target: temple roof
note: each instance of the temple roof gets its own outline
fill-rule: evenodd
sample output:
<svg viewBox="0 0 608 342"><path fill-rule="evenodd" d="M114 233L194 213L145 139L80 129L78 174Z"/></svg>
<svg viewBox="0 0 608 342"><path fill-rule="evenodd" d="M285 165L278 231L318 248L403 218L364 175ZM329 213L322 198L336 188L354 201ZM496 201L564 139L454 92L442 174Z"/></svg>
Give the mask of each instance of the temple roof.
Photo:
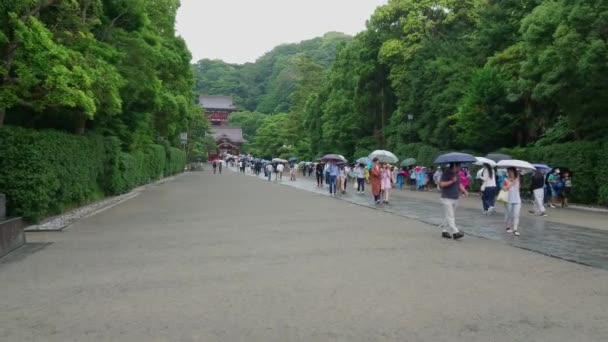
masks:
<svg viewBox="0 0 608 342"><path fill-rule="evenodd" d="M220 126L211 126L212 135L216 141L224 138L234 143L242 143L246 142L242 134L242 127Z"/></svg>
<svg viewBox="0 0 608 342"><path fill-rule="evenodd" d="M230 96L221 96L203 95L199 95L199 103L203 108L208 109L222 109L235 110L236 108L233 103L233 98Z"/></svg>

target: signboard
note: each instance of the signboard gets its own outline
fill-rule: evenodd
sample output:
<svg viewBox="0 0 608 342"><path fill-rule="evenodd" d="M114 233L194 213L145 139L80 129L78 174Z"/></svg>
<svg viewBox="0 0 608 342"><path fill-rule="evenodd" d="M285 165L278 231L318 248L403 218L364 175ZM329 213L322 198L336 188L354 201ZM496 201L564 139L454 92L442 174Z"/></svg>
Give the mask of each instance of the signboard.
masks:
<svg viewBox="0 0 608 342"><path fill-rule="evenodd" d="M188 133L184 132L183 132L181 133L180 134L180 139L182 143L182 144L186 144L188 140Z"/></svg>

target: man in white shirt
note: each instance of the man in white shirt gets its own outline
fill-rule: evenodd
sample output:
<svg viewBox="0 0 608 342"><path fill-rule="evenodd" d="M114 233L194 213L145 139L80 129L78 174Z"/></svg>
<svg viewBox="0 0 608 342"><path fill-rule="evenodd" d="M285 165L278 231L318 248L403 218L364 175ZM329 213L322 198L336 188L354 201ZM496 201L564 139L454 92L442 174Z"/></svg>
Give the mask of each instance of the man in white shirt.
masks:
<svg viewBox="0 0 608 342"><path fill-rule="evenodd" d="M266 169L268 180L269 181L271 181L272 174L274 170L273 165L269 163L268 165L267 163Z"/></svg>
<svg viewBox="0 0 608 342"><path fill-rule="evenodd" d="M284 165L282 164L278 164L277 169L277 175L279 180L282 180L282 176L284 169Z"/></svg>

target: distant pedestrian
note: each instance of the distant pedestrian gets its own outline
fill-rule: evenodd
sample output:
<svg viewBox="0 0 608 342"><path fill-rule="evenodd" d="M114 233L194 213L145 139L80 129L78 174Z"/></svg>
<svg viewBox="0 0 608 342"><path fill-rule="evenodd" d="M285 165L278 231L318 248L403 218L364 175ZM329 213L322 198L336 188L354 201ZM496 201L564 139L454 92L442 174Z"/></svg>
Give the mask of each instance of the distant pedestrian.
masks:
<svg viewBox="0 0 608 342"><path fill-rule="evenodd" d="M290 181L296 181L297 166L293 164L290 167Z"/></svg>
<svg viewBox="0 0 608 342"><path fill-rule="evenodd" d="M533 194L534 201L533 210L529 210L530 214L541 216L547 216L545 212L544 200L545 190L545 177L543 173L538 169L532 177L531 186L531 190Z"/></svg>
<svg viewBox="0 0 608 342"><path fill-rule="evenodd" d="M324 175L323 176L324 170L324 164L322 163L318 163L315 167L315 172L317 183L317 187L323 187Z"/></svg>
<svg viewBox="0 0 608 342"><path fill-rule="evenodd" d="M433 176L433 180L437 188L437 190L441 190L440 184L443 172L441 168L442 167L438 167L436 171L434 172Z"/></svg>
<svg viewBox="0 0 608 342"><path fill-rule="evenodd" d="M285 167L284 166L282 163L279 163L276 168L278 180L281 181L282 181L282 177L284 170Z"/></svg>
<svg viewBox="0 0 608 342"><path fill-rule="evenodd" d="M357 182L357 191L359 194L363 194L365 190L365 165L363 164L359 164L355 169L355 175Z"/></svg>
<svg viewBox="0 0 608 342"><path fill-rule="evenodd" d="M565 173L564 171L564 176L562 182L563 182L562 199L562 207L568 207L568 201L571 194L572 188L572 181L570 173L567 170Z"/></svg>
<svg viewBox="0 0 608 342"><path fill-rule="evenodd" d="M461 238L465 235L457 228L455 221L455 213L461 192L466 196L468 193L464 187L460 183L460 179L459 175L460 167L460 163L452 163L442 174L440 181L441 193L441 200L444 207L445 221L444 220L442 235L443 238L454 239L456 240ZM447 231L446 226L450 228L452 232L452 235Z"/></svg>
<svg viewBox="0 0 608 342"><path fill-rule="evenodd" d="M495 212L496 186L496 180L495 173L493 169L490 164L484 163L481 175L482 183L481 187L482 197L482 202L483 212L486 216Z"/></svg>
<svg viewBox="0 0 608 342"><path fill-rule="evenodd" d="M338 190L341 194L345 194L346 192L346 173L345 166L340 166L339 169L339 173L337 178Z"/></svg>
<svg viewBox="0 0 608 342"><path fill-rule="evenodd" d="M392 173L389 165L385 164L381 171L381 182L382 198L382 202L388 204L390 196L390 192L392 188Z"/></svg>
<svg viewBox="0 0 608 342"><path fill-rule="evenodd" d="M502 189L508 192L508 200L506 204L505 218L506 232L508 233L512 233L517 236L521 235L518 229L519 224L521 207L520 186L520 178L518 172L515 168L507 168L507 178L502 185Z"/></svg>
<svg viewBox="0 0 608 342"><path fill-rule="evenodd" d="M327 171L328 178L329 192L331 196L336 196L337 192L336 186L337 178L340 172L339 167L332 161L327 164L326 173Z"/></svg>
<svg viewBox="0 0 608 342"><path fill-rule="evenodd" d="M223 163L224 162L220 160L218 163L219 174L222 174Z"/></svg>
<svg viewBox="0 0 608 342"><path fill-rule="evenodd" d="M416 190L417 177L417 173L416 169L418 168L412 166L411 168L410 166L410 177L409 182L411 190Z"/></svg>
<svg viewBox="0 0 608 342"><path fill-rule="evenodd" d="M378 158L373 158L373 166L371 167L370 174L372 193L374 197L375 204L381 204L382 176L382 169L379 163Z"/></svg>
<svg viewBox="0 0 608 342"><path fill-rule="evenodd" d="M270 163L269 162L266 166L265 171L269 182L272 178L272 174L274 171L273 165Z"/></svg>
<svg viewBox="0 0 608 342"><path fill-rule="evenodd" d="M561 183L560 169L557 168L550 173L547 179L548 184L551 192L551 200L550 204L551 208L555 208L559 200L560 194L562 188Z"/></svg>
<svg viewBox="0 0 608 342"><path fill-rule="evenodd" d="M213 170L213 174L216 174L217 166L217 162L215 161L214 160L212 164Z"/></svg>
<svg viewBox="0 0 608 342"><path fill-rule="evenodd" d="M313 165L307 165L306 168L308 171L308 177L311 177L313 172Z"/></svg>

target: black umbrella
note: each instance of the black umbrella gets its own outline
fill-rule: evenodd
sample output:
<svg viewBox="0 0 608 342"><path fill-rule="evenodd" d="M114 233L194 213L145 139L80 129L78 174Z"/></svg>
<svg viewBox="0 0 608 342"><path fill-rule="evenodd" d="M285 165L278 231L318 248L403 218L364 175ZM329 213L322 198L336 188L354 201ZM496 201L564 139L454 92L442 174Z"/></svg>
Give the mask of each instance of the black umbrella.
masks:
<svg viewBox="0 0 608 342"><path fill-rule="evenodd" d="M475 157L469 154L456 152L451 152L453 153L449 153L441 155L433 162L436 164L440 164L461 163L474 163L478 160Z"/></svg>

